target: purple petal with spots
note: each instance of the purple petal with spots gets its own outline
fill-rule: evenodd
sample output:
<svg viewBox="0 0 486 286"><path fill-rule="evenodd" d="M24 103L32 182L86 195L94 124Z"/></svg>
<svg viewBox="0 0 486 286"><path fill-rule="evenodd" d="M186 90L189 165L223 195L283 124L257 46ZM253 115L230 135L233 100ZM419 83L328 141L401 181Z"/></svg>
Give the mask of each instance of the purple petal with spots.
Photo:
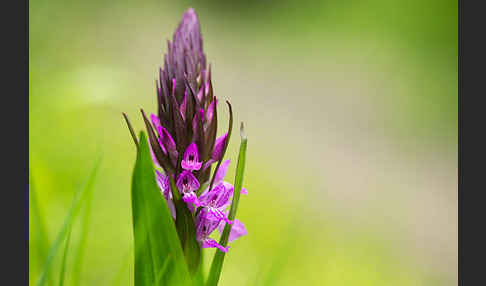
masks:
<svg viewBox="0 0 486 286"><path fill-rule="evenodd" d="M200 186L200 184L196 178L190 171L184 170L178 177L176 184L180 192L183 193L191 192L197 190Z"/></svg>
<svg viewBox="0 0 486 286"><path fill-rule="evenodd" d="M196 219L196 240L200 243L202 248L217 248L224 252L227 252L229 247L223 247L214 240L209 237L212 232L217 228L221 221L216 221L211 219L207 209L203 208L199 213Z"/></svg>
<svg viewBox="0 0 486 286"><path fill-rule="evenodd" d="M196 208L200 206L200 203L198 199L196 194L192 191L193 192L187 192L183 194L182 198L185 203L186 201L186 203L188 207L192 212L193 209L193 204Z"/></svg>
<svg viewBox="0 0 486 286"><path fill-rule="evenodd" d="M202 162L199 162L199 158L197 145L195 143L191 143L187 148L184 154L183 159L181 162L181 166L183 169L191 171L192 170L198 170L201 168Z"/></svg>
<svg viewBox="0 0 486 286"><path fill-rule="evenodd" d="M209 236L218 226L220 222L219 220L214 220L210 219L207 208L203 208L199 213L196 218L196 240L201 241Z"/></svg>
<svg viewBox="0 0 486 286"><path fill-rule="evenodd" d="M228 252L229 246L225 247L224 247L217 243L214 239L208 238L202 242L201 248L216 248L220 250L225 253Z"/></svg>
<svg viewBox="0 0 486 286"><path fill-rule="evenodd" d="M226 197L227 190L224 186L220 184L215 187L209 191L206 191L201 194L199 198L201 205L209 207L215 207L217 208L221 206L217 203L221 201L220 197Z"/></svg>
<svg viewBox="0 0 486 286"><path fill-rule="evenodd" d="M227 215L220 209L212 207L209 207L207 208L208 212L208 219L214 220L217 221L223 221L229 224L230 224L234 223L228 219Z"/></svg>

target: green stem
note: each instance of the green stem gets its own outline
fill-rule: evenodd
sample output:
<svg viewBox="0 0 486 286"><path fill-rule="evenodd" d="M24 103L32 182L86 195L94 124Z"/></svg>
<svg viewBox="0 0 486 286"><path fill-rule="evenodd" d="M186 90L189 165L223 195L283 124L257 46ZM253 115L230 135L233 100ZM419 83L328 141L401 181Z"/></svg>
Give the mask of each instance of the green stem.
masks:
<svg viewBox="0 0 486 286"><path fill-rule="evenodd" d="M246 160L247 139L244 133L243 123L241 123L241 141L238 160L235 178L234 194L228 218L233 221L235 218L240 196L243 181L244 171ZM219 280L225 255L225 253L221 251L216 251L212 263L207 282L206 286L216 286ZM228 243L229 237L230 231L231 233L232 224L226 224L222 235L219 244L225 247Z"/></svg>

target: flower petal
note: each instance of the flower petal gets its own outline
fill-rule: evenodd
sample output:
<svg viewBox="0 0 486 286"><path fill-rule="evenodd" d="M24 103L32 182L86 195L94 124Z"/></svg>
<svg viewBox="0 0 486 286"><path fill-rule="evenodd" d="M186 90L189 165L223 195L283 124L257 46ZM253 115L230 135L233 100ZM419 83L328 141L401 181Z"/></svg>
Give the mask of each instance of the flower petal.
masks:
<svg viewBox="0 0 486 286"><path fill-rule="evenodd" d="M215 208L209 207L208 210L208 219L212 219L216 221L219 220L219 221L223 221L229 224L232 224L233 222L234 221L230 221L227 216L222 210Z"/></svg>
<svg viewBox="0 0 486 286"><path fill-rule="evenodd" d="M155 170L157 183L163 194L166 199L171 198L171 195L169 181L169 177L164 174L163 174L157 170Z"/></svg>
<svg viewBox="0 0 486 286"><path fill-rule="evenodd" d="M200 241L204 240L205 239L217 228L221 221L222 220L214 220L209 214L207 208L202 208L200 212L198 214L196 218L196 239Z"/></svg>
<svg viewBox="0 0 486 286"><path fill-rule="evenodd" d="M223 180L225 176L230 163L230 160L228 159L221 163L221 164L218 169L218 170L215 175L214 181L214 185L219 185Z"/></svg>
<svg viewBox="0 0 486 286"><path fill-rule="evenodd" d="M228 133L225 133L225 134L221 136L216 139L213 151L211 155L211 159L215 161L219 161L222 158L224 149L225 148L227 139Z"/></svg>
<svg viewBox="0 0 486 286"><path fill-rule="evenodd" d="M190 171L184 170L178 177L176 184L178 188L181 193L191 192L197 190L200 186L200 184L196 178Z"/></svg>
<svg viewBox="0 0 486 286"><path fill-rule="evenodd" d="M198 170L201 168L202 162L199 162L198 149L196 144L195 143L191 143L187 148L184 154L183 159L181 162L181 167L186 170Z"/></svg>
<svg viewBox="0 0 486 286"><path fill-rule="evenodd" d="M208 238L204 240L203 239L201 248L216 248L220 250L225 253L228 252L229 246L228 247L224 247L217 243L214 239Z"/></svg>
<svg viewBox="0 0 486 286"><path fill-rule="evenodd" d="M184 193L182 198L184 202L186 202L187 203L190 210L193 210L193 204L196 208L200 206L200 203L198 199L196 194L193 192L187 192L185 193Z"/></svg>
<svg viewBox="0 0 486 286"><path fill-rule="evenodd" d="M243 223L237 219L234 219L229 237L229 242L231 242L242 236L247 235L248 233ZM226 223L222 222L218 225L218 231L222 234Z"/></svg>

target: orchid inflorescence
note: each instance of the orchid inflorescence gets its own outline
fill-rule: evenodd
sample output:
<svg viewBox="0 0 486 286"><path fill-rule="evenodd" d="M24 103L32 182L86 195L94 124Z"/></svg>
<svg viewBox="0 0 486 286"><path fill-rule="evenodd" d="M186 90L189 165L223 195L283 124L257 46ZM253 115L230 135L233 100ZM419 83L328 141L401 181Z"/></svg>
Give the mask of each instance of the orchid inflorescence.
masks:
<svg viewBox="0 0 486 286"><path fill-rule="evenodd" d="M156 82L157 89L158 115L150 114L150 120L142 110L152 154L152 158L156 168L156 180L174 220L179 219L175 202L179 199L183 201L191 214L194 225L196 239L201 248L217 248L226 253L229 247L224 247L209 236L217 229L222 233L226 223L232 225L229 237L230 242L247 233L243 223L236 219L229 221L227 209L230 205L234 189L233 185L223 180L231 160L223 160L231 134L233 117L231 104L226 100L229 111L229 127L227 132L217 138L218 119L217 112L218 99L214 96L211 78L211 67L207 65L204 52L199 22L194 10L190 8L185 13L173 36L173 40L167 43L168 52L164 56L164 66L160 69L159 78ZM246 188L242 188L240 193L247 194ZM171 188L175 184L177 193Z"/></svg>

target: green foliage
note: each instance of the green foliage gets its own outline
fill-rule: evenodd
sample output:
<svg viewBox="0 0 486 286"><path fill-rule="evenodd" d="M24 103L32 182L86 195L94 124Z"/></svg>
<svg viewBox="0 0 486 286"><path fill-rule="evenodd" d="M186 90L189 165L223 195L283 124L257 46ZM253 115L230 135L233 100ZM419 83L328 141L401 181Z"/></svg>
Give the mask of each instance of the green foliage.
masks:
<svg viewBox="0 0 486 286"><path fill-rule="evenodd" d="M124 256L122 260L121 265L119 269L114 277L112 285L115 286L119 286L124 278L125 270L126 272L128 268L128 273L130 276L130 269L131 261L133 260L132 251L133 253L133 249L131 246L130 248Z"/></svg>
<svg viewBox="0 0 486 286"><path fill-rule="evenodd" d="M47 281L48 281L52 271L54 257L56 256L62 242L70 232L70 230L75 220L79 214L82 204L93 190L93 186L96 175L98 171L98 168L101 162L101 157L96 163L91 174L88 179L85 186L79 190L77 194L75 195L69 212L64 220L63 226L57 235L56 239L50 249L47 258L45 265L38 283L37 284L38 286L47 285Z"/></svg>
<svg viewBox="0 0 486 286"><path fill-rule="evenodd" d="M194 220L192 215L187 207L185 202L181 198L178 191L173 178L170 178L171 191L173 195L177 215L176 226L178 235L181 243L188 268L191 274L195 273L200 265L201 259L201 250L195 238L196 236L195 231Z"/></svg>
<svg viewBox="0 0 486 286"><path fill-rule="evenodd" d="M74 222L78 216L83 203L90 195L93 190L94 182L99 166L101 162L101 157L96 163L84 187L79 190L75 196L72 203L70 210L65 219L62 227L58 234L54 243L51 247L48 254L41 276L37 284L38 286L47 285L47 283L50 279L50 275L52 275L53 261L57 254L62 243L70 233L71 228ZM65 251L68 249L66 247ZM61 273L64 271L62 269Z"/></svg>
<svg viewBox="0 0 486 286"><path fill-rule="evenodd" d="M34 183L33 176L29 168L29 211L30 211L32 227L34 231L30 233L30 236L34 238L37 241L35 249L37 253L34 257L30 256L29 262L32 263L36 257L35 265L37 269L41 267L39 266L43 263L47 256L48 244L48 236L45 225L44 218L41 212Z"/></svg>
<svg viewBox="0 0 486 286"><path fill-rule="evenodd" d="M80 285L81 278L81 274L85 249L89 231L90 220L91 216L91 208L94 192L91 187L87 193L87 198L82 210L82 215L80 223L81 223L81 229L79 237L79 241L74 255L75 260L74 261L73 268L72 277L71 281L73 286L77 286Z"/></svg>
<svg viewBox="0 0 486 286"><path fill-rule="evenodd" d="M59 286L63 286L64 284L66 274L66 264L71 235L71 226L69 226L69 228L65 244L63 256L60 273L59 282Z"/></svg>
<svg viewBox="0 0 486 286"><path fill-rule="evenodd" d="M134 272L135 286L154 285L189 285L191 281L175 225L172 218L168 207L156 183L154 169L145 132L141 132L135 167L133 172L131 197L132 207L134 241L135 259Z"/></svg>
<svg viewBox="0 0 486 286"><path fill-rule="evenodd" d="M241 125L241 140L235 179L233 200L231 206L228 218L233 221L235 218L240 196L243 181L244 171L246 159L247 139L244 133L243 122ZM207 282L207 286L217 285L220 277L224 259L225 253L220 251L216 251L214 256L209 275ZM224 247L227 245L232 225L226 224L222 235L220 240L220 244Z"/></svg>

